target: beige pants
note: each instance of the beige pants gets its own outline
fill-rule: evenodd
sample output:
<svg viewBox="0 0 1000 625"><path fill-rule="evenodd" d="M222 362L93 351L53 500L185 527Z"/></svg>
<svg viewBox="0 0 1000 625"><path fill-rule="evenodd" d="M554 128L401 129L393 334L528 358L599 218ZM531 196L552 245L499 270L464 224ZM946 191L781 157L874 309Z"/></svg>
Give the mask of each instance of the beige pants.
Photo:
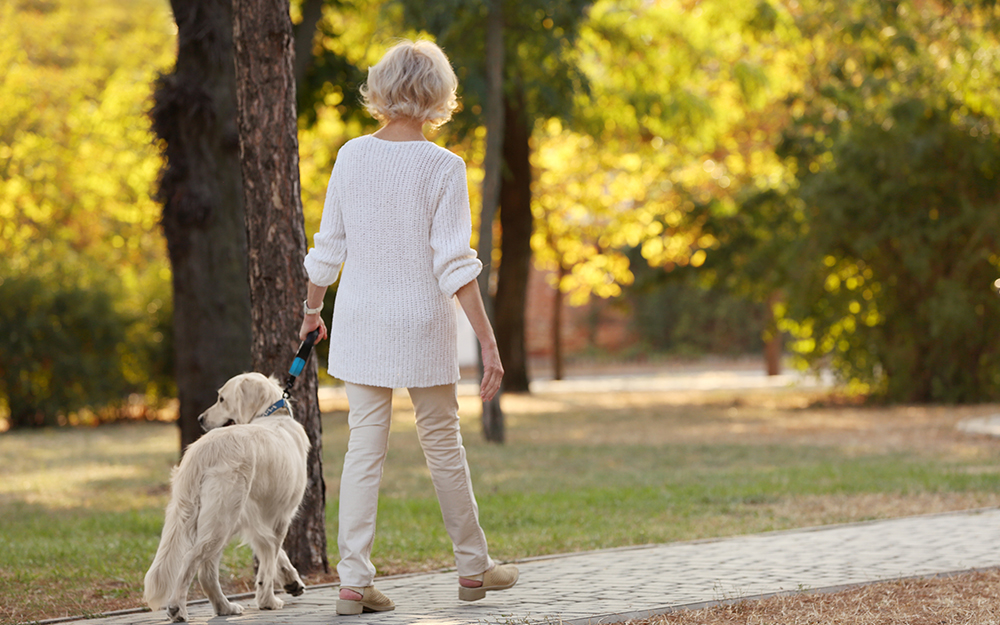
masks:
<svg viewBox="0 0 1000 625"><path fill-rule="evenodd" d="M342 586L363 587L372 585L376 571L370 559L375 533L378 496L390 429L392 389L346 383L346 389L350 407L349 416L350 437L340 487L338 541L341 559L337 567ZM478 512L459 426L456 386L451 384L428 388L410 388L409 393L415 409L417 432L437 495L447 531L452 541L458 574L462 576L478 575L493 566L485 536L479 524Z"/></svg>

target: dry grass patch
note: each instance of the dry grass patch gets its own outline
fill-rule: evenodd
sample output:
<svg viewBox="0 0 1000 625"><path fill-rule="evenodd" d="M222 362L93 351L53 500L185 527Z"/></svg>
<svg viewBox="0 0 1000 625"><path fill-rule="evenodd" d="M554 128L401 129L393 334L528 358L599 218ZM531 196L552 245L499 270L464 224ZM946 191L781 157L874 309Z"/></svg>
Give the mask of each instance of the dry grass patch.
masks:
<svg viewBox="0 0 1000 625"><path fill-rule="evenodd" d="M1000 570L987 570L934 578L899 580L868 585L831 593L798 593L757 600L747 600L696 610L682 610L646 619L629 621L628 625L984 625L1000 623Z"/></svg>
<svg viewBox="0 0 1000 625"><path fill-rule="evenodd" d="M1000 446L993 437L962 433L956 426L965 419L1000 414L1000 406L991 404L967 406L863 406L830 404L824 392L789 389L770 389L745 391L599 393L580 395L504 395L503 406L514 438L520 428L529 431L533 442L577 441L582 445L608 443L632 445L696 444L801 445L839 447L859 453L888 453L899 451L963 456L992 455ZM478 418L479 405L472 397L462 401L463 413Z"/></svg>

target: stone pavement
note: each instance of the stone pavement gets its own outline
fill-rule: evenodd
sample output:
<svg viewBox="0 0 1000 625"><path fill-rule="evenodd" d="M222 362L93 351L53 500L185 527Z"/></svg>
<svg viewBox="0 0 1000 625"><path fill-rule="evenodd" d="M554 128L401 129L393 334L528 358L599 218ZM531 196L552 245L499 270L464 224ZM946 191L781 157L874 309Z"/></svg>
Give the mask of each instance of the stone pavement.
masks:
<svg viewBox="0 0 1000 625"><path fill-rule="evenodd" d="M431 625L562 623L573 625L609 623L666 612L677 607L696 607L709 603L790 591L830 589L868 582L1000 566L1000 509L977 510L678 543L645 546L530 559L520 562L521 578L514 590L488 594L486 599L468 604L457 600L457 577L452 571L379 578L375 584L397 604L395 612L336 617L336 586L314 587L298 598L279 595L288 602L282 611L257 611L251 599L237 599L247 610L239 617L214 617L205 602L190 607L191 623L322 625L412 624ZM160 624L168 622L164 611L115 615L88 621L97 625ZM623 511L621 523L629 523Z"/></svg>

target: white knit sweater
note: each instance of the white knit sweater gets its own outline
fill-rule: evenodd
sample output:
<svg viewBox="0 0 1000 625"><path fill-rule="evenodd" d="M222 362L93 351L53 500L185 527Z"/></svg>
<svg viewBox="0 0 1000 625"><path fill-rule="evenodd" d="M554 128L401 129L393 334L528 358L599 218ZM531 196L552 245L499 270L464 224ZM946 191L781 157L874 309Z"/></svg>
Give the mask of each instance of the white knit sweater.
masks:
<svg viewBox="0 0 1000 625"><path fill-rule="evenodd" d="M321 225L304 263L311 282L322 287L334 283L343 265L330 332L330 375L355 384L392 388L433 386L454 383L459 379L455 306L452 298L458 289L476 278L483 266L470 246L471 220L465 165L461 157L428 141L391 142L368 135L348 141L339 151L329 183Z"/></svg>

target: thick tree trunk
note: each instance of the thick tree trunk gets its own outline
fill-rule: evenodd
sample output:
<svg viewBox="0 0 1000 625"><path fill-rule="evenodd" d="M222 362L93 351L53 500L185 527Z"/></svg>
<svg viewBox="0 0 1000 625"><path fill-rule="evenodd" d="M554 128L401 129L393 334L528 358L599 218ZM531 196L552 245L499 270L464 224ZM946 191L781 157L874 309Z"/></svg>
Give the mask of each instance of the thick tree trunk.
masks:
<svg viewBox="0 0 1000 625"><path fill-rule="evenodd" d="M299 182L293 40L287 0L234 0L234 35L237 83L238 119L249 256L249 278L253 332L252 353L255 370L283 378L294 357L308 280L302 262L307 250ZM321 465L322 432L317 393L317 370L314 357L300 376L292 393L295 418L304 425L312 445L308 460L309 481L303 503L284 544L293 565L303 574L328 573L325 525L325 488Z"/></svg>
<svg viewBox="0 0 1000 625"><path fill-rule="evenodd" d="M161 75L156 84L151 118L154 131L164 142L165 164L156 194L163 207L161 223L167 242L172 271L174 298L175 372L180 404L179 425L182 451L202 434L196 418L216 400L218 388L229 378L250 369L250 310L246 262L246 239L236 123L235 71L233 66L231 0L171 0L178 31L178 57L172 73Z"/></svg>
<svg viewBox="0 0 1000 625"><path fill-rule="evenodd" d="M504 58L502 0L491 0L487 17L486 32L486 64L487 90L485 106L485 120L487 131L487 139L483 166L482 201L478 254L484 265L478 283L489 320L495 325L494 299L490 291L492 270L493 227L499 199L502 174L504 119L503 86ZM481 420L484 438L490 442L503 443L505 438L504 420L500 402L501 392L491 400L483 402ZM484 372L480 353L480 373Z"/></svg>
<svg viewBox="0 0 1000 625"><path fill-rule="evenodd" d="M531 206L530 127L526 111L523 91L519 86L516 91L505 98L505 128L503 150L505 169L500 192L500 222L502 231L501 254L495 309L497 335L501 360L505 369L504 388L506 392L525 393L529 391L525 343L525 317L528 277L531 258L530 242L533 225Z"/></svg>

